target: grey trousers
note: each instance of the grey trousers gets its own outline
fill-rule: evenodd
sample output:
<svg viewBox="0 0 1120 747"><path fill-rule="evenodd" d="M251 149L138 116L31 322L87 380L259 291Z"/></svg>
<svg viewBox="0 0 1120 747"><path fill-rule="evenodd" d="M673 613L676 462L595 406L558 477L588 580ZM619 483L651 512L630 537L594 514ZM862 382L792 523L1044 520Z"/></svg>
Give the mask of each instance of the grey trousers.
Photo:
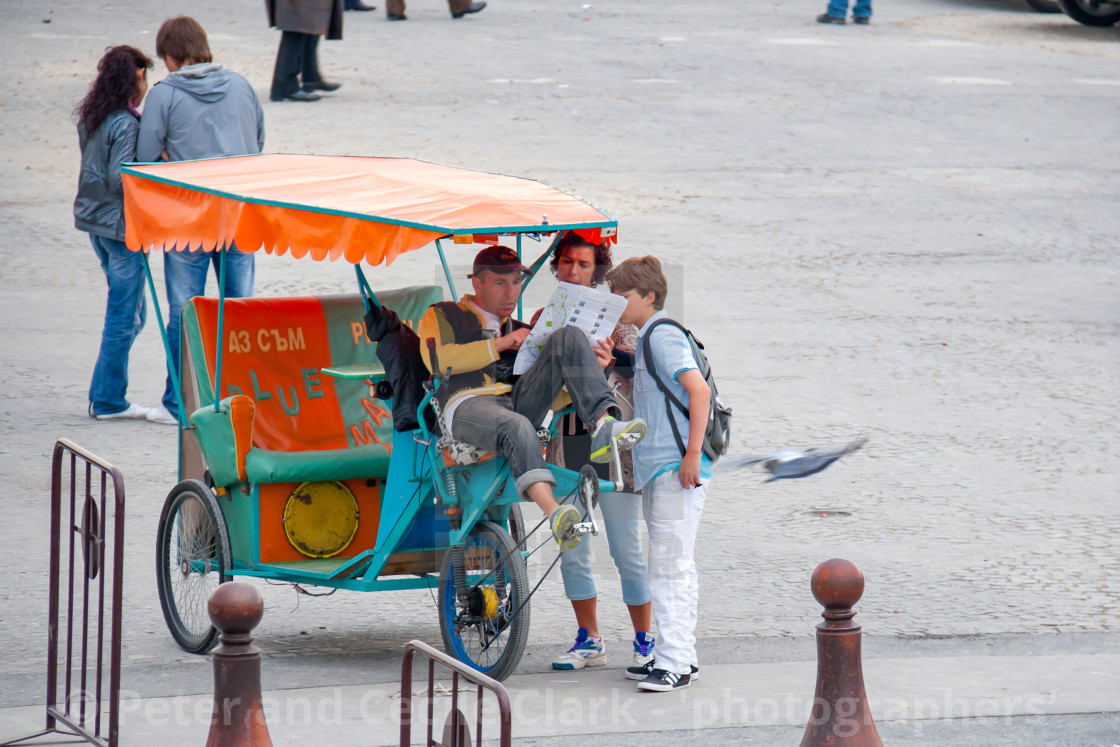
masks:
<svg viewBox="0 0 1120 747"><path fill-rule="evenodd" d="M549 338L532 368L520 377L509 395L482 395L470 397L456 406L452 426L454 438L500 455L508 461L519 494L524 497L528 486L537 482L556 483L545 463L536 431L562 389L566 388L580 417L585 423L594 424L608 409L617 407L604 375L591 351L591 342L582 331L573 327L563 327Z"/></svg>

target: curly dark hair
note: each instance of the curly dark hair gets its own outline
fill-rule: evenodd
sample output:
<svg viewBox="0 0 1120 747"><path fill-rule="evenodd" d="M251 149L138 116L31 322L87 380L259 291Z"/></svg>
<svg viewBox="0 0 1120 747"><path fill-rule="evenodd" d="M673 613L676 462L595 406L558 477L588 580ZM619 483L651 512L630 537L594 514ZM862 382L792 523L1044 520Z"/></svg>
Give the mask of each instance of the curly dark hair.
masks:
<svg viewBox="0 0 1120 747"><path fill-rule="evenodd" d="M595 244L585 239L574 231L567 231L555 247L549 266L553 275L558 277L559 263L564 253L570 249L581 247L591 248L594 252L595 269L592 279L592 286L598 286L605 280L607 273L612 269L613 263L609 243Z"/></svg>
<svg viewBox="0 0 1120 747"><path fill-rule="evenodd" d="M109 48L97 64L98 73L87 94L76 109L79 122L87 134L91 134L98 129L106 117L113 112L127 107L138 91L139 85L135 71L153 69L153 61L136 48L126 45Z"/></svg>

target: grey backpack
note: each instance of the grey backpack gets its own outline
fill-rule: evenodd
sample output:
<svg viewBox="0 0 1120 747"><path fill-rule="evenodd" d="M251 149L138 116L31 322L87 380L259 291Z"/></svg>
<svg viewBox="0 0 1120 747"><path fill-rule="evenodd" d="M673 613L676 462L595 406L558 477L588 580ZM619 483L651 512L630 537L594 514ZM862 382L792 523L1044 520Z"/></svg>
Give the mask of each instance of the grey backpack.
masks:
<svg viewBox="0 0 1120 747"><path fill-rule="evenodd" d="M666 386L657 373L649 344L649 338L654 329L663 324L675 326L683 332L688 340L699 371L711 390L708 421L704 436L703 451L714 464L728 450L730 439L730 422L732 414L732 409L722 403L710 365L704 353L704 346L688 329L675 320L664 318L656 321L648 329L643 339L643 355L647 369L660 390L665 396L666 410L674 436L682 455L686 453L686 446L672 413L674 407L688 419L688 409Z"/></svg>

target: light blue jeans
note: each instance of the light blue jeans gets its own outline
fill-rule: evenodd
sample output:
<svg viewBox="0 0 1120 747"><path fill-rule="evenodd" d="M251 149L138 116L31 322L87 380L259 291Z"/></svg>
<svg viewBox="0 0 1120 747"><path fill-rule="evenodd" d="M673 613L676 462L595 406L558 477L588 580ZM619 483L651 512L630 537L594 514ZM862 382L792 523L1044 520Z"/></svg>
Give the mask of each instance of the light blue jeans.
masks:
<svg viewBox="0 0 1120 747"><path fill-rule="evenodd" d="M220 259L219 252L169 250L164 253L164 266L165 284L169 307L167 326L168 342L171 350L170 363L181 373L180 356L180 335L182 308L190 298L205 295L208 268L212 264L217 278ZM231 246L226 255L224 284L226 298L252 297L255 271L254 257ZM178 403L169 370L162 402L172 415L178 415Z"/></svg>
<svg viewBox="0 0 1120 747"><path fill-rule="evenodd" d="M827 11L828 15L839 18L846 18L849 5L849 0L830 0ZM871 0L856 0L852 11L853 17L857 17L870 18L872 14Z"/></svg>
<svg viewBox="0 0 1120 747"><path fill-rule="evenodd" d="M107 415L121 412L130 407L126 397L130 348L146 322L146 306L144 294L145 278L141 253L128 250L123 242L90 233L90 240L107 280L108 293L100 348L88 394L92 415Z"/></svg>
<svg viewBox="0 0 1120 747"><path fill-rule="evenodd" d="M620 576L623 600L626 605L635 606L646 604L650 599L645 559L640 539L641 515L641 499L638 495L623 493L603 493L599 500L609 551ZM567 599L577 601L589 599L597 596L597 589L591 565L590 535L585 535L579 545L561 555L561 571Z"/></svg>

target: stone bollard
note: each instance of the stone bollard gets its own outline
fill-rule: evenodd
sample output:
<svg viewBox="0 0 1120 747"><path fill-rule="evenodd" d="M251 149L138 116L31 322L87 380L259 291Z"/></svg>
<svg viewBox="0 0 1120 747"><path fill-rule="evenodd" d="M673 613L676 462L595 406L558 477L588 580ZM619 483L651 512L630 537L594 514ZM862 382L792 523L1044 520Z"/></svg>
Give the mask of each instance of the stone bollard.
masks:
<svg viewBox="0 0 1120 747"><path fill-rule="evenodd" d="M851 621L855 614L852 608L864 592L864 580L861 570L853 563L843 559L832 559L819 564L812 575L811 587L814 597L826 610L821 614L825 621L817 626L818 667L813 708L801 743L802 747L844 746L849 747L883 747L875 726L865 692L861 658L861 626Z"/></svg>
<svg viewBox="0 0 1120 747"><path fill-rule="evenodd" d="M242 582L229 582L220 585L209 598L208 607L210 619L220 632L220 645L212 653L215 685L212 721L206 747L272 747L261 701L260 649L253 645L251 633L263 617L263 598L252 585Z"/></svg>

